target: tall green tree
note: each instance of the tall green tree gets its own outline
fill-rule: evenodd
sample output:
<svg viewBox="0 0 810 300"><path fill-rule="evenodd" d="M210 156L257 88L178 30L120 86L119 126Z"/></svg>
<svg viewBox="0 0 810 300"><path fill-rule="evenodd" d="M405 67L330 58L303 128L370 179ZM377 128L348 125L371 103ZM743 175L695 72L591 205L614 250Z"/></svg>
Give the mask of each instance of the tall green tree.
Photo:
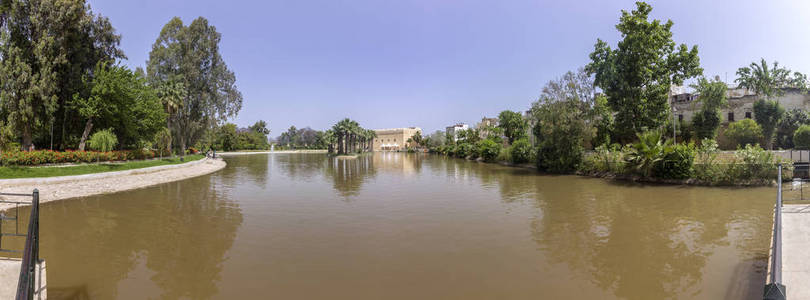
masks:
<svg viewBox="0 0 810 300"><path fill-rule="evenodd" d="M527 130L528 124L527 120L518 112L508 110L504 110L499 114L498 119L498 127L503 129L503 133L507 139L510 144L519 139L526 137Z"/></svg>
<svg viewBox="0 0 810 300"><path fill-rule="evenodd" d="M698 100L702 108L693 116L692 123L694 129L698 140L709 139L714 139L721 122L720 115L720 109L727 105L726 95L727 87L725 83L718 80L708 80L705 78L700 78L697 83L693 87L699 95Z"/></svg>
<svg viewBox="0 0 810 300"><path fill-rule="evenodd" d="M810 117L804 110L798 109L793 109L786 112L780 121L776 131L776 139L775 146L784 149L791 149L795 147L793 140L795 131L802 125L810 125Z"/></svg>
<svg viewBox="0 0 810 300"><path fill-rule="evenodd" d="M774 132L784 113L784 109L777 101L761 99L755 102L753 108L755 121L760 125L765 143L765 148L771 150L773 145Z"/></svg>
<svg viewBox="0 0 810 300"><path fill-rule="evenodd" d="M206 130L236 115L241 108L242 96L235 84L236 76L228 68L219 52L220 33L204 18L200 17L194 20L186 27L178 17L174 17L164 26L152 47L147 65L147 72L149 79L153 84L173 80L181 81L186 91L185 96L180 103L177 110L171 117L174 123L175 136L183 154L188 144L193 146Z"/></svg>
<svg viewBox="0 0 810 300"><path fill-rule="evenodd" d="M659 128L665 123L669 112L668 98L671 85L681 85L685 79L701 75L703 70L700 66L697 46L688 47L684 44L677 45L672 39L672 21L648 20L652 7L644 2L636 2L636 9L631 12L623 11L616 28L622 34L622 39L614 49L600 39L596 42L594 51L590 54L591 62L586 66L586 70L595 75L595 84L605 92L610 106L616 113L614 133L623 141L629 141L645 128Z"/></svg>
<svg viewBox="0 0 810 300"><path fill-rule="evenodd" d="M145 79L135 74L126 67L114 65L112 66L100 61L93 73L93 78L88 80L86 84L91 87L89 95L85 98L75 93L73 102L75 108L86 120L83 133L78 146L79 150L84 150L87 139L96 122L102 127L113 128L123 147L130 147L136 145L143 141L151 141L156 133L165 126L166 115L160 101L152 88L146 84Z"/></svg>

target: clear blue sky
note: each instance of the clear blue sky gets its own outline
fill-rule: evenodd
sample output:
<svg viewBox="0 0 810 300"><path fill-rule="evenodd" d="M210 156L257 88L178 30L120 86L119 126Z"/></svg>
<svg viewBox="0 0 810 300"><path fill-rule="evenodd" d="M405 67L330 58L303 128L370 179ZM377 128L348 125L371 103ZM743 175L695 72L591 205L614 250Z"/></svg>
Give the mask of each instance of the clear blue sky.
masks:
<svg viewBox="0 0 810 300"><path fill-rule="evenodd" d="M355 119L365 128L385 128L415 126L432 131L456 122L476 123L484 116L495 116L501 109L526 110L547 81L586 64L596 38L602 38L614 45L619 36L614 27L622 9L634 9L634 1L425 1L337 0L247 1L89 0L95 12L107 16L122 36L122 47L129 58L125 63L132 67L145 65L151 46L163 25L173 16L180 16L187 25L194 17L203 16L222 33L221 52L230 69L236 73L238 86L244 97L243 109L234 122L244 127L259 119L268 120L274 137L291 125L324 129L343 117ZM674 20L674 41L698 46L706 76L718 75L733 82L735 69L762 57L779 62L791 69L810 73L810 5L802 1L652 1L654 18Z"/></svg>

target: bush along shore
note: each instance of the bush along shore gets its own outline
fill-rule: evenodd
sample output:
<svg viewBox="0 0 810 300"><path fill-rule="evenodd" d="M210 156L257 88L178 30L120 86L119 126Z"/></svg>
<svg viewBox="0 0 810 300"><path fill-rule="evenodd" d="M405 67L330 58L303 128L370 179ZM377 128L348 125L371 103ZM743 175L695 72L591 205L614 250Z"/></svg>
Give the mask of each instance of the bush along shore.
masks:
<svg viewBox="0 0 810 300"><path fill-rule="evenodd" d="M548 155L542 147L534 147L525 139L516 140L511 146L502 147L498 144L478 141L474 145L463 141L431 149L431 153L518 167L533 167L543 172L563 174L571 174L642 182L693 185L730 186L756 186L773 184L777 176L777 164L783 163L783 178L789 180L792 176L792 163L784 160L757 145L747 145L735 151L733 155L722 155L715 140L705 139L698 145L691 143L674 144L668 141L662 141L661 135L657 130L639 134L638 142L622 146L617 144L597 147L594 151L582 152L579 156L549 157L551 161L543 161ZM572 168L560 168L566 164L571 164Z"/></svg>

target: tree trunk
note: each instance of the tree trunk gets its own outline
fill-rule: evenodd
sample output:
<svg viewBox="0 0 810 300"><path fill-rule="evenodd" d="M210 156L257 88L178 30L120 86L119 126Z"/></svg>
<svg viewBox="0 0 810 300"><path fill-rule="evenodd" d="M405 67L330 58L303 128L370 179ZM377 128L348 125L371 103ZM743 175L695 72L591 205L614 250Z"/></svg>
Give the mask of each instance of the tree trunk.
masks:
<svg viewBox="0 0 810 300"><path fill-rule="evenodd" d="M89 136L89 134L93 126L92 119L93 118L88 118L82 135L80 141L78 148L79 151L83 151L85 150L86 142Z"/></svg>
<svg viewBox="0 0 810 300"><path fill-rule="evenodd" d="M23 128L23 143L24 151L28 151L32 150L33 146L32 139L32 135L30 125L26 124Z"/></svg>
<svg viewBox="0 0 810 300"><path fill-rule="evenodd" d="M186 145L186 141L185 136L181 134L180 137L180 146L181 148L179 149L181 158L182 157L184 157L185 153Z"/></svg>

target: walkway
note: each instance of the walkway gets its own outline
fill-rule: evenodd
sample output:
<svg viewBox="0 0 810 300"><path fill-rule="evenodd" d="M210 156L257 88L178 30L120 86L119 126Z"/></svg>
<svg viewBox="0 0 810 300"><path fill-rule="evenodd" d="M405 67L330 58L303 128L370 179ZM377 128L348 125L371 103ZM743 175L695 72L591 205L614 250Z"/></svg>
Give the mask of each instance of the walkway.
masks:
<svg viewBox="0 0 810 300"><path fill-rule="evenodd" d="M782 211L782 220L783 224L782 229L782 279L786 289L787 299L795 300L800 299L806 299L810 300L810 204L803 204L799 205L784 205Z"/></svg>
<svg viewBox="0 0 810 300"><path fill-rule="evenodd" d="M12 258L0 258L0 299L15 299L17 292L17 287L20 274L21 260ZM47 294L46 265L44 261L38 265L39 269L36 273L38 278L36 279L34 299L47 299Z"/></svg>

